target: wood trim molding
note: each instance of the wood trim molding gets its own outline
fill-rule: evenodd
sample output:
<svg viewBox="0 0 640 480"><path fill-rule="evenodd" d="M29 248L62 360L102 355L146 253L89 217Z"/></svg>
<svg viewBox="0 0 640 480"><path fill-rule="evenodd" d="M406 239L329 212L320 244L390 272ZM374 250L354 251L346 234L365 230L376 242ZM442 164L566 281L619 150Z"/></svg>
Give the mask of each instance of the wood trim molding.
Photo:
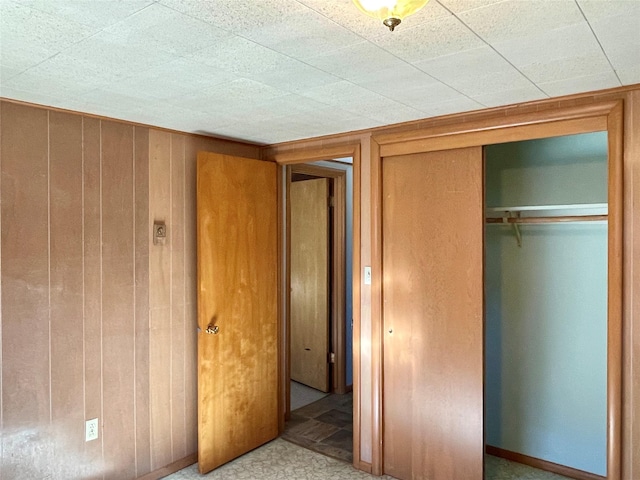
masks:
<svg viewBox="0 0 640 480"><path fill-rule="evenodd" d="M504 124L505 116L490 117L458 124L436 126L425 129L419 129L396 133L383 134L374 136L375 141L381 145L385 145L446 136L467 134L480 132L484 133L511 128L526 126L530 127L534 125L560 121L579 120L583 121L590 118L607 116L619 102L609 101L588 105L551 110L544 112L538 111L508 116L508 125Z"/></svg>
<svg viewBox="0 0 640 480"><path fill-rule="evenodd" d="M384 471L383 460L383 347L382 290L382 277L383 273L382 254L382 161L380 146L372 137L371 144L371 256L372 283L371 288L371 370L372 440L372 475L382 475Z"/></svg>
<svg viewBox="0 0 640 480"><path fill-rule="evenodd" d="M490 128L484 130L464 131L459 133L453 132L447 135L441 135L429 136L419 139L381 145L381 153L383 157L432 151L472 147L480 144L484 145L517 141L538 138L544 138L554 136L549 123L533 123L529 125L510 126L498 129ZM606 130L606 115L579 119L561 120L556 122L556 128L561 128L567 135Z"/></svg>
<svg viewBox="0 0 640 480"><path fill-rule="evenodd" d="M352 314L353 328L352 350L353 354L352 361L353 419L353 464L355 468L370 472L370 463L368 470L363 467L366 462L361 462L361 330L361 248L361 147L359 143L354 147L353 162L353 202L352 275L352 300L353 310Z"/></svg>
<svg viewBox="0 0 640 480"><path fill-rule="evenodd" d="M618 102L608 115L608 215L608 290L607 355L607 457L608 479L616 480L621 478L622 446L622 346L623 304L623 206L624 202L623 191L623 123L624 119L622 102Z"/></svg>
<svg viewBox="0 0 640 480"><path fill-rule="evenodd" d="M196 463L197 461L197 454L195 453L174 462L166 466L149 473L137 478L137 480L158 480Z"/></svg>
<svg viewBox="0 0 640 480"><path fill-rule="evenodd" d="M333 350L335 354L335 361L333 373L333 388L336 393L346 394L346 333L347 329L346 304L346 195L346 171L342 171L342 175L333 178L334 211L333 216L333 251L331 256L332 266L332 320Z"/></svg>
<svg viewBox="0 0 640 480"><path fill-rule="evenodd" d="M486 453L490 455L498 457L542 470L578 480L605 480L605 477L551 462L526 455L497 447L486 445Z"/></svg>
<svg viewBox="0 0 640 480"><path fill-rule="evenodd" d="M263 159L273 161L283 165L305 163L323 160L331 160L335 158L354 157L356 148L354 143L348 143L339 145L323 146L308 149L304 148L281 152L276 149L266 148L263 152Z"/></svg>

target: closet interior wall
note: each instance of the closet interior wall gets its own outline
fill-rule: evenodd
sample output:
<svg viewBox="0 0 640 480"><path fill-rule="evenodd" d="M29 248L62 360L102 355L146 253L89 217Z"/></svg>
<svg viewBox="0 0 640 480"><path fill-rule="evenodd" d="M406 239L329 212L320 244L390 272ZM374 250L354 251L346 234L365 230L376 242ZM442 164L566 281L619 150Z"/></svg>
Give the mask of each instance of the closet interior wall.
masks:
<svg viewBox="0 0 640 480"><path fill-rule="evenodd" d="M487 445L606 477L607 404L607 220L519 225L521 238L520 247L512 225L487 224L485 231L485 428ZM541 207L539 211L522 211L525 216L581 215L583 211L575 208L548 210L552 205L601 204L606 214L607 192L607 132L585 134L492 145L485 147L486 203L488 216L495 207Z"/></svg>

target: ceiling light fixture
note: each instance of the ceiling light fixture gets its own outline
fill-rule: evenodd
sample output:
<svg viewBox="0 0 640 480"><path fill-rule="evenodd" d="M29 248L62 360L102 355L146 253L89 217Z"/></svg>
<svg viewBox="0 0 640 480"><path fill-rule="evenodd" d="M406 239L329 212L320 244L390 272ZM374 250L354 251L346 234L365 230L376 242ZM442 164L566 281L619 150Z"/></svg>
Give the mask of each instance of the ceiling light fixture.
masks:
<svg viewBox="0 0 640 480"><path fill-rule="evenodd" d="M372 17L382 20L382 23L392 31L399 25L404 18L415 13L425 6L429 0L353 0L356 6L364 13Z"/></svg>

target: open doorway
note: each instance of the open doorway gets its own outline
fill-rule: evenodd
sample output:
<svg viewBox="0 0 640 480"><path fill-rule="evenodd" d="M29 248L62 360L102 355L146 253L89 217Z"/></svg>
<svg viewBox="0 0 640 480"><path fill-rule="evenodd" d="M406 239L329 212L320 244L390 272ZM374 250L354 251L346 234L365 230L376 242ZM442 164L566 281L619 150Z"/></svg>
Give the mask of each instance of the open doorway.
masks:
<svg viewBox="0 0 640 480"><path fill-rule="evenodd" d="M287 398L286 421L283 438L321 453L351 462L353 458L352 339L352 273L353 173L350 158L287 166L285 180L286 206L285 238L286 248L285 278L286 342Z"/></svg>

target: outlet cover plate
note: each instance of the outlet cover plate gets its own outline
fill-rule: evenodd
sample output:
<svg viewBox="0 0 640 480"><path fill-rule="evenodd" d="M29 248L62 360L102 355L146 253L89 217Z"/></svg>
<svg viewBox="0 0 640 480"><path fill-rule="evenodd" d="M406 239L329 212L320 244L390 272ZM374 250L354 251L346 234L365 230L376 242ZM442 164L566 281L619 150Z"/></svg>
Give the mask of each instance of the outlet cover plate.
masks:
<svg viewBox="0 0 640 480"><path fill-rule="evenodd" d="M88 442L94 440L98 438L98 418L94 418L96 419L86 420L85 437L85 441Z"/></svg>

